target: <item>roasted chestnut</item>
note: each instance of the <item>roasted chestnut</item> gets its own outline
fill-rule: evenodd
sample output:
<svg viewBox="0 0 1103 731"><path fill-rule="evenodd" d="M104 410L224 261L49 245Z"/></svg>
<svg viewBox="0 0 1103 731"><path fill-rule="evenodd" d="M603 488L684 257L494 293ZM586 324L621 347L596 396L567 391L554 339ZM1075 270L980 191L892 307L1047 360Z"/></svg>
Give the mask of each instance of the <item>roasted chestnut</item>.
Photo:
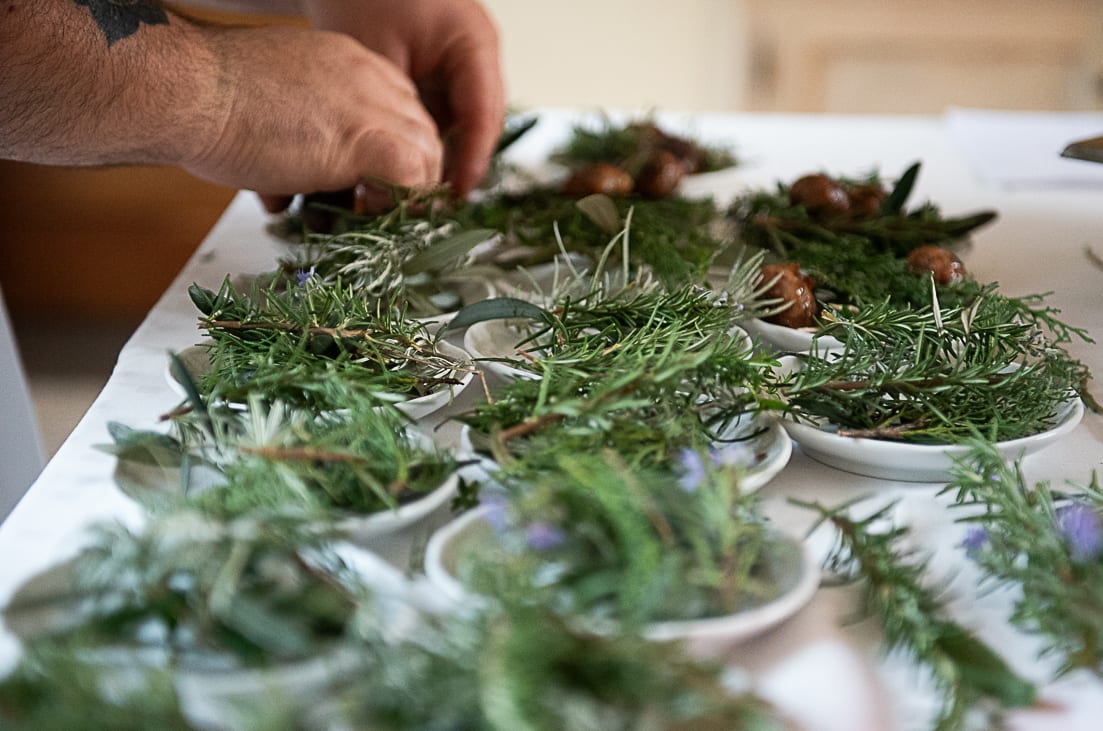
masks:
<svg viewBox="0 0 1103 731"><path fill-rule="evenodd" d="M933 245L925 245L912 249L907 258L907 266L910 271L916 274L932 273L935 284L946 285L961 282L966 278L966 269L963 263L955 253L947 249Z"/></svg>
<svg viewBox="0 0 1103 731"><path fill-rule="evenodd" d="M766 264L761 269L761 281L766 283L777 278L764 294L764 298L781 300L789 304L785 309L764 319L770 322L793 328L809 327L813 324L819 311L819 306L814 296L815 279L801 271L797 262L790 262L782 264Z"/></svg>
<svg viewBox="0 0 1103 731"><path fill-rule="evenodd" d="M790 204L804 206L808 213L816 217L834 217L848 213L850 206L850 199L846 190L840 183L827 175L819 174L805 175L793 182L789 190Z"/></svg>
<svg viewBox="0 0 1103 731"><path fill-rule="evenodd" d="M631 128L636 132L640 148L652 148L656 150L670 153L678 160L685 174L692 174L701 171L702 157L702 151L699 145L692 140L670 134L666 132L653 123L648 122L635 124Z"/></svg>
<svg viewBox="0 0 1103 731"><path fill-rule="evenodd" d="M870 219L878 215L887 196L885 189L878 184L862 184L852 186L846 191L849 201L849 207L851 215L859 219Z"/></svg>
<svg viewBox="0 0 1103 731"><path fill-rule="evenodd" d="M606 163L594 163L579 168L568 178L563 187L563 192L568 195L580 197L596 194L603 194L613 197L625 196L631 193L634 187L634 182L629 173L614 165Z"/></svg>
<svg viewBox="0 0 1103 731"><path fill-rule="evenodd" d="M644 197L651 199L663 199L671 196L677 188L685 174L681 160L671 152L661 150L652 155L636 177L635 186L637 192Z"/></svg>

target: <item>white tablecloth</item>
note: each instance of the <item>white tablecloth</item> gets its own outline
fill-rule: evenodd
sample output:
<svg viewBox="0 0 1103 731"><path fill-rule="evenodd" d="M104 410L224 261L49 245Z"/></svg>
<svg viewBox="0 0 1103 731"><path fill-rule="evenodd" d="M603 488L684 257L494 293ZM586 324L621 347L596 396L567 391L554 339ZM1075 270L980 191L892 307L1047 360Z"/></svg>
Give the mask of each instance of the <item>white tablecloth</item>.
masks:
<svg viewBox="0 0 1103 731"><path fill-rule="evenodd" d="M662 118L666 122L707 139L731 142L742 160L740 167L690 180L687 193L711 193L724 201L751 186L764 186L814 171L854 175L878 169L891 180L917 159L924 164L912 202L931 198L949 215L993 207L1001 214L997 222L979 232L965 260L971 272L984 281L998 281L1005 292L1016 295L1053 290L1048 302L1062 309L1065 321L1088 328L1096 339L1103 338L1103 272L1087 261L1086 246L1103 256L1103 188L1004 190L986 187L973 172L941 118L735 115ZM143 513L112 482L115 459L92 448L109 440L105 424L115 420L137 428L149 428L178 401L165 379L166 352L198 343L197 314L185 291L193 281L215 289L225 275L270 270L282 246L264 232L266 216L252 195L241 194L122 351L113 374L95 403L0 530L0 603L30 575L77 552L88 524L105 518L138 525ZM884 656L873 620L844 624L854 607L854 590L822 588L806 609L776 630L745 645L732 660L747 669L760 691L775 699L809 729L925 729L934 698L923 673L901 658ZM1080 672L1052 682L1052 665L1037 658L1039 642L1012 629L1006 621L1013 596L1003 590L977 596L977 574L958 547L962 528L954 524L936 485L895 483L852 475L814 463L797 449L789 466L762 492L777 523L799 532L810 518L784 501L792 495L834 504L861 494L900 502L896 517L911 524L916 545L932 553L933 582L947 581L952 615L998 649L1025 676L1042 684L1042 695L1055 709L1010 714L1013 729L1097 729L1103 716L1103 682ZM1103 460L1103 418L1092 414L1063 442L1027 460L1025 467L1029 479L1086 481ZM570 112L550 112L514 150L517 161L536 162L565 135ZM1077 341L1069 349L1095 372L1103 372L1103 348ZM0 668L12 665L19 647L8 633L0 634Z"/></svg>

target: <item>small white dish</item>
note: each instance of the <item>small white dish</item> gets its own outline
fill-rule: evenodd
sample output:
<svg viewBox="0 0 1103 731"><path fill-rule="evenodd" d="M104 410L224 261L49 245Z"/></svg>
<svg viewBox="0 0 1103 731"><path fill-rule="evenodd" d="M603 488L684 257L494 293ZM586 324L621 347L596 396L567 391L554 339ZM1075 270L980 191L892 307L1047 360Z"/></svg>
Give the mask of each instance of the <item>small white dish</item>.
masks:
<svg viewBox="0 0 1103 731"><path fill-rule="evenodd" d="M458 381L458 384L444 386L428 394L396 403L395 407L410 419L416 421L437 411L451 403L473 380L476 370L469 354L464 350L445 341L440 341L435 347L440 354L456 360L460 365L447 375ZM210 362L207 349L201 346L192 346L175 353L193 378L197 379L210 369ZM172 371L171 364L165 370L166 381L176 394L183 399L189 398L183 386ZM246 408L243 403L231 402L229 408L242 411Z"/></svg>
<svg viewBox="0 0 1103 731"><path fill-rule="evenodd" d="M916 444L886 440L840 436L831 428L784 419L784 427L803 452L813 459L829 466L864 476L907 482L939 483L948 481L955 458L962 458L970 451L967 446L950 444L940 445ZM1059 414L1055 426L1043 432L1018 439L997 442L996 446L1008 461L1012 461L1041 450L1055 443L1077 427L1084 414L1084 406L1078 397L1066 401Z"/></svg>
<svg viewBox="0 0 1103 731"><path fill-rule="evenodd" d="M551 262L525 267L518 267L514 270L502 274L495 279L493 286L498 296L511 297L545 305L557 297L569 294L579 297L590 290L594 264L590 258L580 254L569 253L557 256Z"/></svg>
<svg viewBox="0 0 1103 731"><path fill-rule="evenodd" d="M688 651L699 658L716 658L722 656L734 646L767 631L794 615L809 602L819 586L820 568L814 556L802 543L781 534L774 534L774 550L766 557L778 578L778 598L734 614L693 620L648 623L643 632L644 637L655 642L684 642ZM475 542L492 538L494 529L486 518L491 508L484 505L465 514L436 531L427 543L424 566L427 580L456 605L466 611L476 611L485 600L464 586L457 577L459 561L467 547Z"/></svg>
<svg viewBox="0 0 1103 731"><path fill-rule="evenodd" d="M441 339L436 345L436 349L440 354L456 360L460 365L448 374L460 383L446 386L426 395L397 403L396 408L412 420L417 421L443 408L452 402L472 381L476 372L476 368L469 354L464 350Z"/></svg>
<svg viewBox="0 0 1103 731"><path fill-rule="evenodd" d="M741 326L749 333L776 353L807 353L812 349L816 334L812 329L796 329L768 322L757 317L741 321ZM818 341L818 350L821 354L845 349L844 343L831 336L819 336Z"/></svg>
<svg viewBox="0 0 1103 731"><path fill-rule="evenodd" d="M391 510L385 510L363 516L349 516L340 520L337 525L343 536L352 543L359 545L369 545L379 538L393 535L412 527L425 520L448 504L457 492L459 481L458 475L454 473L446 478L442 484L424 496Z"/></svg>
<svg viewBox="0 0 1103 731"><path fill-rule="evenodd" d="M740 490L744 492L754 492L760 489L776 476L788 463L791 457L792 445L790 438L780 420L772 417L760 417L751 421L743 430L751 433L758 432L747 441L738 443L746 446L752 458L740 483ZM717 445L722 450L728 443Z"/></svg>
<svg viewBox="0 0 1103 731"><path fill-rule="evenodd" d="M509 381L521 379L536 380L541 377L539 373L510 365L502 360L524 361L532 357L528 348L522 348L517 345L530 336L531 321L522 319L500 319L479 322L468 327L464 334L464 349L479 366Z"/></svg>

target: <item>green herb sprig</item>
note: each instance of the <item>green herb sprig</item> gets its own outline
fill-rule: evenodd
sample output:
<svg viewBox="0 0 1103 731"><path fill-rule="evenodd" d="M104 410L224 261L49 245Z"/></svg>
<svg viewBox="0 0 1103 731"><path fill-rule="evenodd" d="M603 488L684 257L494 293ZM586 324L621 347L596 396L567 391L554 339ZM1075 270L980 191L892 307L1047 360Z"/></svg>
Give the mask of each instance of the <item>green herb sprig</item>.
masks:
<svg viewBox="0 0 1103 731"><path fill-rule="evenodd" d="M8 623L40 619L43 612L58 611L68 624L49 635L29 635L27 651L15 672L0 683L0 722L16 728L201 728L183 694L177 695L185 674L213 690L221 722L237 727L318 731L340 727L402 730L633 729L723 728L738 731L786 731L790 728L773 708L755 696L726 689L719 668L688 661L676 646L649 642L633 635L584 633L544 607L530 603L501 605L498 611L472 619L439 616L372 589L330 553L325 536L299 521L258 516L225 524L186 512L151 522L140 534L117 528L105 529L73 565L76 584L60 583L61 592L34 595L26 588L6 611ZM233 688L242 667L262 673L254 691L220 692L223 684ZM290 663L314 663L304 678L288 672Z"/></svg>
<svg viewBox="0 0 1103 731"><path fill-rule="evenodd" d="M563 452L542 463L542 470L501 478L511 488L508 504L491 503L491 510L503 514L488 519L496 528L488 543L473 543L458 569L478 592L556 608L586 624L614 622L635 631L647 622L723 616L773 599L780 590L768 550L778 548L756 508L754 495L739 491L746 456L737 447L720 450L682 450L674 459L674 471L634 468L609 449L593 456Z"/></svg>
<svg viewBox="0 0 1103 731"><path fill-rule="evenodd" d="M211 368L198 379L200 394L213 400L243 401L250 392L317 409L340 408L326 397L325 389L301 387L303 383L319 384L334 379L359 383L364 393L388 392L412 398L458 384L458 372L467 368L458 359L439 353L424 324L360 295L353 287L319 285L307 281L300 287L240 292L227 277L217 293L194 284L188 292L202 315L198 326L208 333Z"/></svg>
<svg viewBox="0 0 1103 731"><path fill-rule="evenodd" d="M228 669L262 665L277 661L300 659L341 639L360 599L355 577L333 553L325 549L328 533L297 519L271 514L228 523L212 522L186 509L157 518L141 533L118 526L100 526L89 547L53 581L33 582L15 597L4 613L9 625L31 638L75 636L124 648L135 654L125 664L134 664L143 649L164 652L166 667ZM42 627L33 620L45 612L62 620Z"/></svg>
<svg viewBox="0 0 1103 731"><path fill-rule="evenodd" d="M728 245L726 233L719 225L722 217L715 202L708 198L693 199L677 197L654 201L634 198L607 199L616 211L617 225L609 226L606 221L598 222L579 205L579 200L552 189L536 188L517 194L504 193L457 209L453 215L463 226L494 229L504 235L499 259L515 265L530 265L550 261L564 251L592 255L603 250L627 219L632 220L631 249L632 264L648 266L664 283L672 286L703 281L709 262Z"/></svg>
<svg viewBox="0 0 1103 731"><path fill-rule="evenodd" d="M926 668L943 695L943 705L935 727L939 731L964 728L971 710L986 702L1005 708L1029 706L1035 702L1036 690L1031 683L1018 676L998 654L966 628L947 617L942 600L924 581L929 572L928 560L900 547L908 534L908 529L891 524L892 503L861 519L848 515L850 505L828 508L816 502L793 501L798 505L818 513L819 518L812 529L827 521L835 528L836 546L824 564L827 569L840 577L864 582L862 595L866 610L878 619L890 651L901 651Z"/></svg>
<svg viewBox="0 0 1103 731"><path fill-rule="evenodd" d="M1103 673L1103 540L1103 489L1094 473L1087 485L1069 485L1059 490L1046 483L1028 484L1019 463L1008 463L990 442L977 438L970 441L971 453L957 460L946 490L955 495L955 504L969 511L961 520L971 526L964 543L968 554L984 573L987 584L1018 589L1010 621L1016 627L1045 639L1043 655L1055 657L1061 674L1083 668L1097 674Z"/></svg>

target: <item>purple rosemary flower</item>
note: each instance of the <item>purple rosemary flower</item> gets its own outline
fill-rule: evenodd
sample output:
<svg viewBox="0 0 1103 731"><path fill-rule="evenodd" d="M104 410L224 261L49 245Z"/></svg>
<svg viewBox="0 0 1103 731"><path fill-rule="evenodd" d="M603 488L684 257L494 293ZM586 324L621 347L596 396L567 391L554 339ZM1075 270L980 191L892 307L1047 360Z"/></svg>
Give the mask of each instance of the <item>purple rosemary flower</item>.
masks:
<svg viewBox="0 0 1103 731"><path fill-rule="evenodd" d="M308 282L315 276L315 266L311 266L308 270L299 269L296 273L299 287L305 287Z"/></svg>
<svg viewBox="0 0 1103 731"><path fill-rule="evenodd" d="M988 545L989 537L987 530L982 527L976 526L970 526L965 536L960 545L964 548L967 556L972 560L976 560L981 551Z"/></svg>
<svg viewBox="0 0 1103 731"><path fill-rule="evenodd" d="M539 551L550 550L562 544L565 539L564 533L559 529L543 521L537 521L528 525L526 530L528 545L533 549Z"/></svg>
<svg viewBox="0 0 1103 731"><path fill-rule="evenodd" d="M730 467L745 468L753 462L754 458L753 452L744 444L728 444L719 449L710 449L711 460L714 466L721 467Z"/></svg>
<svg viewBox="0 0 1103 731"><path fill-rule="evenodd" d="M684 448L679 453L677 459L680 465L682 473L678 481L678 485L684 492L692 494L699 488L706 476L705 465L699 453L689 448Z"/></svg>
<svg viewBox="0 0 1103 731"><path fill-rule="evenodd" d="M1072 502L1057 509L1056 514L1057 529L1068 548L1074 562L1087 562L1098 558L1103 552L1103 525L1097 512L1090 506L1082 502Z"/></svg>
<svg viewBox="0 0 1103 731"><path fill-rule="evenodd" d="M507 500L503 495L490 493L492 494L484 494L481 500L481 504L485 511L485 519L495 532L499 533L505 530L508 524Z"/></svg>

